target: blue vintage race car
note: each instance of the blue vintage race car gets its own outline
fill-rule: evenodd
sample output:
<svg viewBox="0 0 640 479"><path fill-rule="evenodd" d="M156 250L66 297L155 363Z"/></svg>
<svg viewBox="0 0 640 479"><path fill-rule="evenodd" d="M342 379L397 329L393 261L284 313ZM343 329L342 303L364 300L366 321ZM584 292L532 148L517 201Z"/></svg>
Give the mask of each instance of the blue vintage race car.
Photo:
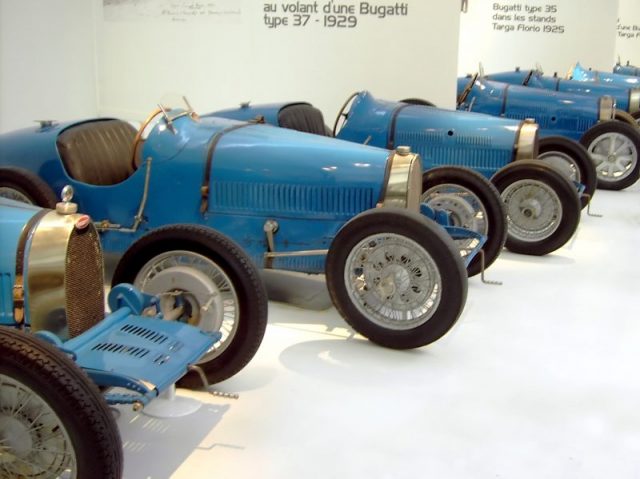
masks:
<svg viewBox="0 0 640 479"><path fill-rule="evenodd" d="M67 201L52 211L0 198L0 441L2 445L0 476L10 478L60 477L87 478L120 478L122 471L122 447L118 430L108 404L128 404L139 410L174 384L218 341L220 333L206 333L190 325L163 319L157 312L158 298L141 293L130 285L118 285L110 291L108 302L111 312L105 316L102 255L97 232L88 216L74 213L76 207Z"/></svg>
<svg viewBox="0 0 640 479"><path fill-rule="evenodd" d="M161 104L137 130L123 120L107 119L44 125L0 136L0 192L33 201L68 184L74 187L80 210L93 216L107 252L121 256L112 282L130 282L147 292L162 294L164 315L224 334L218 348L202 366L211 381L224 379L242 367L251 358L264 332L267 311L251 300L258 279L247 272L245 257L221 253L219 231L236 241L258 266L309 273L326 273L328 288L336 308L357 331L373 341L392 348L414 348L436 341L452 327L464 308L468 281L458 249L442 227L421 213L435 214L420 202L421 158L406 149L389 151L262 125L217 118L200 119L187 103L182 107ZM470 262L484 239L460 228L450 228L451 234L476 241L466 258Z"/></svg>
<svg viewBox="0 0 640 479"><path fill-rule="evenodd" d="M472 115L402 102L393 102L376 99L369 92L360 92L351 96L343 106L334 124L333 133L339 139L389 148L407 144L422 156L425 169L422 182L423 200L449 210L463 224L487 235L486 249L491 259L502 247L501 232L494 229L501 217L497 207L493 209L491 195L484 193L476 176L459 167L470 168L493 180L506 206L508 223L507 247L515 252L542 255L561 247L573 234L579 222L580 207L574 187L552 168L543 162L524 161L536 159L540 147L537 137L538 126L531 122L500 119L485 115ZM307 103L292 102L264 105L243 105L239 108L214 112L209 115L246 120L258 117L268 123L324 135L327 130L320 112ZM469 210L469 202L484 206ZM545 148L556 147L552 140L545 143Z"/></svg>
<svg viewBox="0 0 640 479"><path fill-rule="evenodd" d="M636 182L640 174L640 165L637 160L640 149L640 131L631 124L615 120L615 102L611 96L595 97L582 94L551 91L492 81L477 74L458 79L458 93L457 106L459 110L479 112L501 117L517 119L532 118L540 125L540 133L543 137L557 135L580 141L587 150L596 169L599 187L607 189L623 189Z"/></svg>
<svg viewBox="0 0 640 479"><path fill-rule="evenodd" d="M640 87L621 86L616 84L598 83L564 79L557 76L545 76L539 68L523 71L518 66L514 71L494 73L484 76L489 80L517 85L569 93L580 93L600 97L606 95L613 97L616 105L615 117L622 121L626 121L633 125L637 125L636 118L640 118Z"/></svg>

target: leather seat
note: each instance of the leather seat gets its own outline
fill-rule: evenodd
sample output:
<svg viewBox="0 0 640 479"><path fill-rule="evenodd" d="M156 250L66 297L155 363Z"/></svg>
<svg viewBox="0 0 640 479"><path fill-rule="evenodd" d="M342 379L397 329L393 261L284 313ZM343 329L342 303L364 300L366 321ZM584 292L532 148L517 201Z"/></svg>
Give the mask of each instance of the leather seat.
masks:
<svg viewBox="0 0 640 479"><path fill-rule="evenodd" d="M135 128L127 122L113 119L91 121L74 126L63 131L57 138L57 147L64 166L70 177L78 181L95 185L112 185L122 182L133 173L132 152L133 143L136 133Z"/></svg>
<svg viewBox="0 0 640 479"><path fill-rule="evenodd" d="M286 106L281 109L278 114L278 124L282 127L299 131L325 136L332 136L324 122L323 116L320 110L307 103L295 103Z"/></svg>

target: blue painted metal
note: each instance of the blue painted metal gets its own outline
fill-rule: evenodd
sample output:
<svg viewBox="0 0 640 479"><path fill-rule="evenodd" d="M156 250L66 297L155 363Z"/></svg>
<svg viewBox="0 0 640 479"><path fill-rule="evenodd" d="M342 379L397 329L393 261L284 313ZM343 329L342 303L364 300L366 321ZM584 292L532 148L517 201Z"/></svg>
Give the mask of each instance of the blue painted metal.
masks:
<svg viewBox="0 0 640 479"><path fill-rule="evenodd" d="M72 339L65 341L49 332L43 331L36 334L70 355L89 375L99 386L127 388L135 394L115 395L105 395L109 403L125 403L135 401L145 404L169 387L187 372L188 365L193 364L221 338L221 332L207 333L184 323L162 320L161 314L154 317L141 316L146 309L157 304L157 298L141 293L130 285L120 285L113 288L108 301L113 312L93 327ZM0 323L4 327L14 326L12 289L15 282L16 256L17 247L24 225L41 209L0 197L0 274L2 279L0 293ZM28 326L28 302L25 302L25 326ZM25 283L25 299L29 296L28 284ZM25 258L30 252L28 245L25 249Z"/></svg>
<svg viewBox="0 0 640 479"><path fill-rule="evenodd" d="M135 232L110 230L102 232L101 237L105 252L120 254L145 233L163 225L182 223L202 224L220 231L235 240L260 266L267 248L263 227L267 218L279 222L279 232L275 236L276 251L283 252L328 248L336 233L347 220L361 212L374 207L381 197L387 171L389 151L257 124L238 128L239 123L227 119L207 118L197 121L186 115L173 121L175 132L156 126L144 143L142 158L151 157L149 195L140 228ZM47 128L29 128L0 136L0 165L20 167L37 173L57 192L67 183L73 185L80 211L90 214L94 219L131 227L142 197L148 164L144 163L129 177L119 184L104 186L91 185L71 179L64 169L55 144L60 132L84 122L64 123ZM210 198L206 210L201 213L201 190L209 146L217 140L211 164ZM324 258L304 264L303 272L324 273ZM283 258L276 263L281 269L300 270L300 260Z"/></svg>
<svg viewBox="0 0 640 479"><path fill-rule="evenodd" d="M631 108L630 98L635 87L623 86L615 84L608 84L564 79L556 76L546 76L538 70L524 70L517 69L509 72L494 73L484 76L488 80L517 85L569 93L575 93L591 95L598 97L605 95L613 97L616 102L616 108L631 113L638 110L637 105ZM522 82L527 81L526 85Z"/></svg>
<svg viewBox="0 0 640 479"><path fill-rule="evenodd" d="M377 99L364 90L356 96L350 108L348 118L338 133L339 139L386 148L394 148L404 144L422 156L424 169L446 165L458 165L472 168L489 177L514 159L514 148L522 121L507 120L480 114L463 114L459 112ZM246 106L234 109L216 111L210 115L246 120L261 116L269 123L278 125L278 111L293 103L274 103L266 105Z"/></svg>
<svg viewBox="0 0 640 479"><path fill-rule="evenodd" d="M630 65L628 61L626 65L622 65L619 63L616 64L613 69L613 73L624 75L635 76L640 76L640 68L636 66Z"/></svg>
<svg viewBox="0 0 640 479"><path fill-rule="evenodd" d="M578 141L584 133L599 121L600 105L598 98L580 94L557 92L509 84L478 78L474 83L469 94L463 102L457 106L459 110L479 112L496 116L515 119L532 118L539 124L541 136L561 135ZM472 79L462 77L457 80L457 90L459 96Z"/></svg>
<svg viewBox="0 0 640 479"><path fill-rule="evenodd" d="M569 71L568 76L575 80L611 84L630 87L640 87L640 77L631 76L608 72L588 69L586 69L578 63Z"/></svg>

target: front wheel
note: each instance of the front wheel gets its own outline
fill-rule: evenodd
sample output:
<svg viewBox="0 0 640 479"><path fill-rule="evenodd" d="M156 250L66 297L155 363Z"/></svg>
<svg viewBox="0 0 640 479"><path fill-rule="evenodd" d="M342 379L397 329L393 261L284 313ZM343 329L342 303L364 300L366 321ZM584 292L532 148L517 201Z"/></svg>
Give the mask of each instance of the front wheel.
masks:
<svg viewBox="0 0 640 479"><path fill-rule="evenodd" d="M506 247L516 253L532 255L545 255L561 247L569 240L576 230L580 220L581 206L574 186L559 173L549 166L540 161L523 160L514 162L501 169L493 176L492 181L498 190L506 207L507 215L508 233Z"/></svg>
<svg viewBox="0 0 640 479"><path fill-rule="evenodd" d="M263 338L267 322L267 295L256 268L249 258L232 240L213 230L195 225L171 225L153 231L140 239L130 247L120 261L113 276L112 285L124 282L132 283L142 291L160 296L160 306L165 319L186 322L205 331L220 331L223 337L198 362L210 383L219 382L236 374L253 358ZM181 379L180 385L192 388L202 386L198 376L192 372Z"/></svg>
<svg viewBox="0 0 640 479"><path fill-rule="evenodd" d="M607 121L596 124L583 135L580 141L588 151L595 166L598 179L598 188L613 190L621 190L635 183L640 176L640 164L638 160L640 149L640 133L636 127L617 121Z"/></svg>
<svg viewBox="0 0 640 479"><path fill-rule="evenodd" d="M579 143L571 139L559 136L549 136L541 139L539 145L539 154L538 159L543 161L553 167L562 174L569 180L584 185L584 195L580 199L582 208L586 207L595 192L597 184L597 176L595 168L587 150Z"/></svg>
<svg viewBox="0 0 640 479"><path fill-rule="evenodd" d="M0 457L0 476L10 478L95 478L116 479L121 477L123 465L122 444L117 426L107 405L97 388L74 362L54 347L34 337L2 326L0 330L0 442L2 446Z"/></svg>
<svg viewBox="0 0 640 479"><path fill-rule="evenodd" d="M355 330L372 341L386 347L398 349L416 348L432 343L448 332L460 316L466 300L467 282L465 268L453 242L440 227L426 217L400 209L386 208L367 211L350 220L338 233L332 242L326 261L326 277L329 293L337 310Z"/></svg>
<svg viewBox="0 0 640 479"><path fill-rule="evenodd" d="M423 175L423 192L420 201L427 203L430 207L447 211L450 215L453 225L471 230L488 237L483 247L485 257L485 268L489 267L497 258L505 243L507 235L506 220L506 213L499 194L493 184L480 174L470 169L459 167L438 167L426 171ZM471 277L481 272L482 267L480 255L476 255L467 267L468 276Z"/></svg>

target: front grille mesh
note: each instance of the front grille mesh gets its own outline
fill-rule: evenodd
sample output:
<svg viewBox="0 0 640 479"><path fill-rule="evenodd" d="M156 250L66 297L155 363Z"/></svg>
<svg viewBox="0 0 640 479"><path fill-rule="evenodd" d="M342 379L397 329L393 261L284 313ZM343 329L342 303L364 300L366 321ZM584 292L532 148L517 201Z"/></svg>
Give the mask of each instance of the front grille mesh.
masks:
<svg viewBox="0 0 640 479"><path fill-rule="evenodd" d="M67 320L70 338L75 337L87 330L103 319L104 315L104 281L102 253L97 232L93 225L90 225L82 230L74 229L68 242L65 272L65 285Z"/></svg>

